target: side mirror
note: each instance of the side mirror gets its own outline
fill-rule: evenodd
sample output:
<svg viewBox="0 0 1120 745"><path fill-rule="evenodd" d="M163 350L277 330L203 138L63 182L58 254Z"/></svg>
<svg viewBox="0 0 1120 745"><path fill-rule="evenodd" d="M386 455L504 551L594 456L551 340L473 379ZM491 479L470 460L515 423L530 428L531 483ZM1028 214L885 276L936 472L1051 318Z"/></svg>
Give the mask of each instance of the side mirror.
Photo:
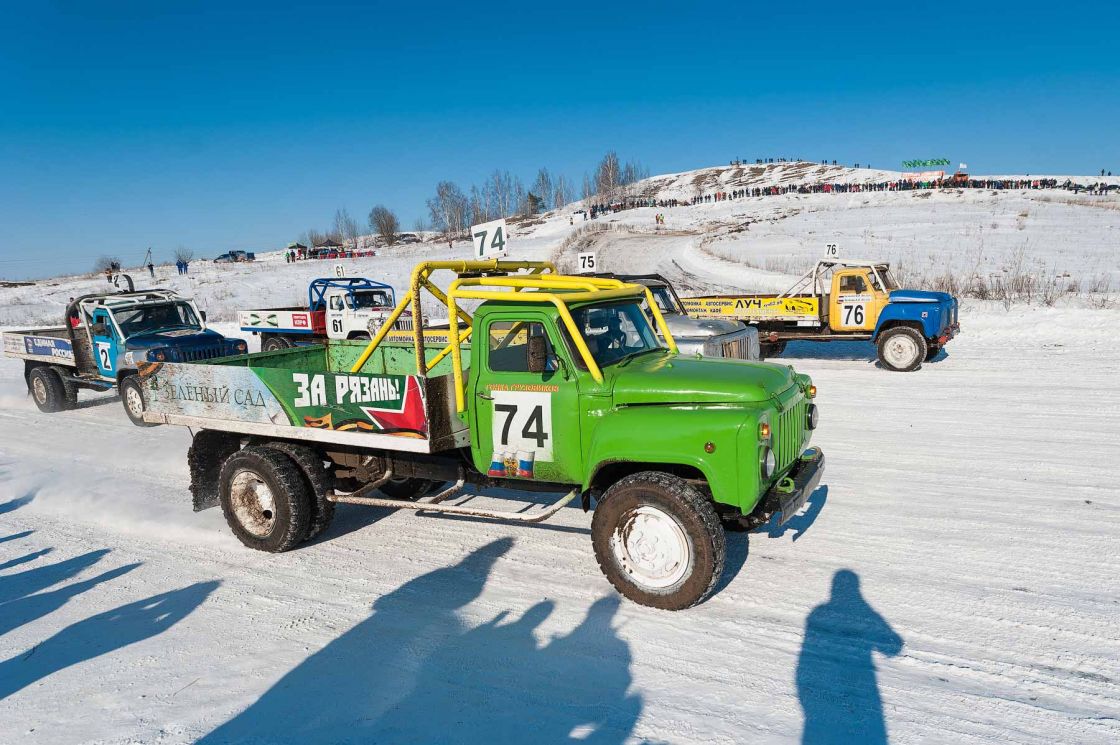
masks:
<svg viewBox="0 0 1120 745"><path fill-rule="evenodd" d="M527 346L527 366L530 373L544 374L547 370L548 352L547 337L543 336L529 336Z"/></svg>

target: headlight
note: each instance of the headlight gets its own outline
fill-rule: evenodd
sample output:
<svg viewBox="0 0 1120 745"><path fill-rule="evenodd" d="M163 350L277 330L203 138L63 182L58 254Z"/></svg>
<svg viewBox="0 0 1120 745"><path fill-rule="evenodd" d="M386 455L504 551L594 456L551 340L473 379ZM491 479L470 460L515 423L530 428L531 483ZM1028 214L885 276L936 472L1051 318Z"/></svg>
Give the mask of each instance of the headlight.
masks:
<svg viewBox="0 0 1120 745"><path fill-rule="evenodd" d="M776 468L776 458L772 450L768 447L764 447L761 454L760 463L761 472L763 479L768 479L772 477Z"/></svg>
<svg viewBox="0 0 1120 745"><path fill-rule="evenodd" d="M156 349L154 350L149 350L147 356L150 361L163 361L167 359L166 355L165 350L161 349Z"/></svg>
<svg viewBox="0 0 1120 745"><path fill-rule="evenodd" d="M806 416L806 427L810 430L814 430L817 428L819 415L818 408L815 404L810 404L807 409Z"/></svg>
<svg viewBox="0 0 1120 745"><path fill-rule="evenodd" d="M247 346L246 342L242 340L235 341L234 347L238 353L245 353L247 350Z"/></svg>

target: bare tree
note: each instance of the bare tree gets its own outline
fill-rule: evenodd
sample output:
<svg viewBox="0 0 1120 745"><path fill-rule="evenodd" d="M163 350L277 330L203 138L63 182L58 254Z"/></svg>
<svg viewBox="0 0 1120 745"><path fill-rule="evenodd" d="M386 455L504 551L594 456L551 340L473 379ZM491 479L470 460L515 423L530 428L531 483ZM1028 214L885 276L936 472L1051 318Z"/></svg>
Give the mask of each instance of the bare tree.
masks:
<svg viewBox="0 0 1120 745"><path fill-rule="evenodd" d="M553 197L554 190L553 179L547 168L540 168L530 191L539 198L539 210L546 211L552 206L557 206L554 204L550 204Z"/></svg>
<svg viewBox="0 0 1120 745"><path fill-rule="evenodd" d="M513 207L513 212L517 214L525 214L528 212L525 195L525 190L520 178L515 176L512 181L511 200ZM507 213L500 216L506 216Z"/></svg>
<svg viewBox="0 0 1120 745"><path fill-rule="evenodd" d="M552 208L559 209L573 201L573 191L572 186L566 177L562 173L554 179L552 199Z"/></svg>
<svg viewBox="0 0 1120 745"><path fill-rule="evenodd" d="M102 255L95 261L94 270L97 272L103 272L116 266L120 267L120 260L118 256Z"/></svg>
<svg viewBox="0 0 1120 745"><path fill-rule="evenodd" d="M358 239L361 234L357 221L350 216L346 208L339 208L335 214L333 227L339 241L343 243L350 242L353 249L358 249Z"/></svg>
<svg viewBox="0 0 1120 745"><path fill-rule="evenodd" d="M585 206L589 205L591 200L596 194L591 178L587 173L585 173L582 180L581 197Z"/></svg>
<svg viewBox="0 0 1120 745"><path fill-rule="evenodd" d="M468 200L458 186L452 182L444 181L437 184L435 197L427 201L433 227L438 230L445 233L448 237L462 234L470 226L465 223L468 216Z"/></svg>
<svg viewBox="0 0 1120 745"><path fill-rule="evenodd" d="M384 205L376 205L371 210L368 217L371 230L384 239L386 245L390 246L396 243L397 235L400 231L400 223L394 212Z"/></svg>
<svg viewBox="0 0 1120 745"><path fill-rule="evenodd" d="M428 231L430 226L426 220L422 216L416 218L413 224L413 231L419 234Z"/></svg>
<svg viewBox="0 0 1120 745"><path fill-rule="evenodd" d="M616 153L612 150L607 152L602 159L596 169L594 180L596 193L611 200L618 194L619 188L622 184L622 176L620 163Z"/></svg>
<svg viewBox="0 0 1120 745"><path fill-rule="evenodd" d="M300 237L299 241L310 248L320 244L329 236L322 231L312 228L304 232Z"/></svg>
<svg viewBox="0 0 1120 745"><path fill-rule="evenodd" d="M177 262L189 262L194 258L194 254L193 250L187 247L181 245L175 249L175 257Z"/></svg>

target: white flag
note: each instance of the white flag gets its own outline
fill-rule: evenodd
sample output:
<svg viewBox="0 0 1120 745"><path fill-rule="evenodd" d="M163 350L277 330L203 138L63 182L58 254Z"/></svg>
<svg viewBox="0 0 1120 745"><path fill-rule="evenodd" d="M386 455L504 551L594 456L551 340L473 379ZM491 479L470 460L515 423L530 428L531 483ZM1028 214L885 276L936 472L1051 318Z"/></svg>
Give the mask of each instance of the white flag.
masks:
<svg viewBox="0 0 1120 745"><path fill-rule="evenodd" d="M962 170L964 170L968 168L967 164L963 163L960 163L959 165L959 169Z"/></svg>

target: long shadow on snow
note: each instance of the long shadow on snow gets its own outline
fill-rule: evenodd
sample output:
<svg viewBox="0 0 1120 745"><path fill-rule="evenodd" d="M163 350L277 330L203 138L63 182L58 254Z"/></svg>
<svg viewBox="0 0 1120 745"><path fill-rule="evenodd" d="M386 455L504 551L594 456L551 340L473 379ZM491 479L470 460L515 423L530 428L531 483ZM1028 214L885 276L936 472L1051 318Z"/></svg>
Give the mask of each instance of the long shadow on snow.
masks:
<svg viewBox="0 0 1120 745"><path fill-rule="evenodd" d="M0 537L0 543L2 543L14 540L19 540L27 537L34 533L33 529L9 535L8 536Z"/></svg>
<svg viewBox="0 0 1120 745"><path fill-rule="evenodd" d="M28 596L71 578L98 562L108 553L110 549L99 549L62 561L12 574L0 576L0 604L6 604L23 597Z"/></svg>
<svg viewBox="0 0 1120 745"><path fill-rule="evenodd" d="M32 491L20 497L15 498L0 504L0 514L3 514L14 511L30 503L36 497L37 489Z"/></svg>
<svg viewBox="0 0 1120 745"><path fill-rule="evenodd" d="M767 361L781 363L786 360L805 359L828 359L861 361L879 366L876 345L869 341L792 342L787 343L786 349L777 357L767 358ZM945 348L942 348L934 358L924 364L937 363L943 361L949 356Z"/></svg>
<svg viewBox="0 0 1120 745"><path fill-rule="evenodd" d="M629 648L611 626L619 601L614 595L594 602L580 626L540 647L533 632L552 612L552 601L539 602L515 620L504 610L489 622L468 629L457 612L479 596L497 559L509 550L513 541L501 538L473 552L459 563L416 578L375 601L372 615L297 666L245 710L201 739L200 743L268 742L273 743L369 742L443 743L558 742L621 743L629 736L641 710L641 697L627 693L631 683Z"/></svg>
<svg viewBox="0 0 1120 745"><path fill-rule="evenodd" d="M217 580L194 584L177 590L155 595L91 617L68 626L22 655L0 662L0 700L5 698L63 669L98 657L160 634L188 615L203 602L218 585Z"/></svg>
<svg viewBox="0 0 1120 745"><path fill-rule="evenodd" d="M804 715L803 744L808 745L828 745L846 743L881 745L889 742L872 652L876 651L888 656L900 654L904 641L884 618L871 607L861 594L858 574L846 569L837 571L833 577L831 595L827 603L817 606L808 616L796 673L797 690Z"/></svg>
<svg viewBox="0 0 1120 745"><path fill-rule="evenodd" d="M48 548L32 552L0 564L0 571L6 570L22 564L28 563L51 553L54 549Z"/></svg>
<svg viewBox="0 0 1120 745"><path fill-rule="evenodd" d="M3 603L0 607L0 637L25 624L47 615L60 608L72 598L91 589L104 582L117 578L139 567L140 563L134 563L110 570L90 579L71 583L55 590L36 593Z"/></svg>

